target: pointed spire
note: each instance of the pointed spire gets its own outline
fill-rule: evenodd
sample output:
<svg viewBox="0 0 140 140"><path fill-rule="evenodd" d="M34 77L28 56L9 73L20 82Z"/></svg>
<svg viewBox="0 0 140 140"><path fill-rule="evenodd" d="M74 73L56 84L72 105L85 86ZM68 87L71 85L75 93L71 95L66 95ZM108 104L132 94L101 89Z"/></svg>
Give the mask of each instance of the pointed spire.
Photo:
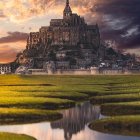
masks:
<svg viewBox="0 0 140 140"><path fill-rule="evenodd" d="M69 0L66 0L66 6L69 6Z"/></svg>
<svg viewBox="0 0 140 140"><path fill-rule="evenodd" d="M66 17L70 17L72 13L72 11L69 4L69 0L66 0L66 6L64 10L64 19Z"/></svg>

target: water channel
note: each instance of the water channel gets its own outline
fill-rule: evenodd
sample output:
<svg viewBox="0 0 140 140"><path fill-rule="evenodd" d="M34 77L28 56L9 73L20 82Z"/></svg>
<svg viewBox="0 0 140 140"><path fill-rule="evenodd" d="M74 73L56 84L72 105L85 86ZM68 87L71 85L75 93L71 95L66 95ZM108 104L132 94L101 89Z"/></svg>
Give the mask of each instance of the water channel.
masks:
<svg viewBox="0 0 140 140"><path fill-rule="evenodd" d="M97 106L93 106L88 102L84 102L86 103L78 104L75 108L64 110L61 112L63 115L63 119L53 122L49 123L49 122L36 123L32 124L14 125L8 125L0 126L0 131L3 132L9 132L22 134L26 134L34 137L38 140L139 140L140 138L140 137L123 136L119 135L115 135L105 134L90 130L88 127L89 122L99 119L103 117L100 113L100 108Z"/></svg>

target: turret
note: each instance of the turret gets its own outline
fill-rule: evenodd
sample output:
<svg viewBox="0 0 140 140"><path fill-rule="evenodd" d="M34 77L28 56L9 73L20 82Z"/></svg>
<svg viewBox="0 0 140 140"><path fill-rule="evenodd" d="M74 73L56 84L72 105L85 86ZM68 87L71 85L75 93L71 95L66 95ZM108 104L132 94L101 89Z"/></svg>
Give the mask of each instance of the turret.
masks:
<svg viewBox="0 0 140 140"><path fill-rule="evenodd" d="M66 6L63 13L63 17L64 19L68 19L70 16L71 18L72 12L71 8L69 4L69 0L66 0Z"/></svg>

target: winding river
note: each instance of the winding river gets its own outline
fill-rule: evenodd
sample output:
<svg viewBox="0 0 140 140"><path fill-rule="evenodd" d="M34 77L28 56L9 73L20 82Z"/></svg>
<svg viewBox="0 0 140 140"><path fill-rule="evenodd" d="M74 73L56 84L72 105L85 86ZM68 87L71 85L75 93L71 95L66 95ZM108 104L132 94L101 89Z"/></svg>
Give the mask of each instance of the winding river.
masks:
<svg viewBox="0 0 140 140"><path fill-rule="evenodd" d="M102 118L104 116L101 116L100 112L100 108L97 106L92 106L89 102L85 102L76 106L75 108L64 110L61 112L63 115L63 119L53 122L49 123L49 122L36 123L32 124L16 125L8 125L0 126L0 131L3 132L11 132L15 133L26 134L34 137L38 140L139 140L140 138L140 137L133 137L127 136L113 135L105 134L90 130L88 127L89 122Z"/></svg>

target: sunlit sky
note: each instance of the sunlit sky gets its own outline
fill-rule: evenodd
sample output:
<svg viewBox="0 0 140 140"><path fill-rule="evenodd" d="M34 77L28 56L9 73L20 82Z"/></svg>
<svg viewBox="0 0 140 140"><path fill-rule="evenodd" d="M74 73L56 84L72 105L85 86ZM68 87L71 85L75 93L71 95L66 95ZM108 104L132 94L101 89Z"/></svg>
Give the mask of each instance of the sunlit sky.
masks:
<svg viewBox="0 0 140 140"><path fill-rule="evenodd" d="M70 0L70 3L73 13L77 13L85 18L88 24L93 24L98 23L100 28L101 36L102 41L107 41L115 47L119 49L127 52L134 53L140 56L140 13L140 0ZM47 26L52 18L62 18L63 9L64 9L66 0L0 0L0 63L3 63L13 61L15 58L17 53L25 49L27 37L28 33L31 32L38 31L41 26Z"/></svg>

